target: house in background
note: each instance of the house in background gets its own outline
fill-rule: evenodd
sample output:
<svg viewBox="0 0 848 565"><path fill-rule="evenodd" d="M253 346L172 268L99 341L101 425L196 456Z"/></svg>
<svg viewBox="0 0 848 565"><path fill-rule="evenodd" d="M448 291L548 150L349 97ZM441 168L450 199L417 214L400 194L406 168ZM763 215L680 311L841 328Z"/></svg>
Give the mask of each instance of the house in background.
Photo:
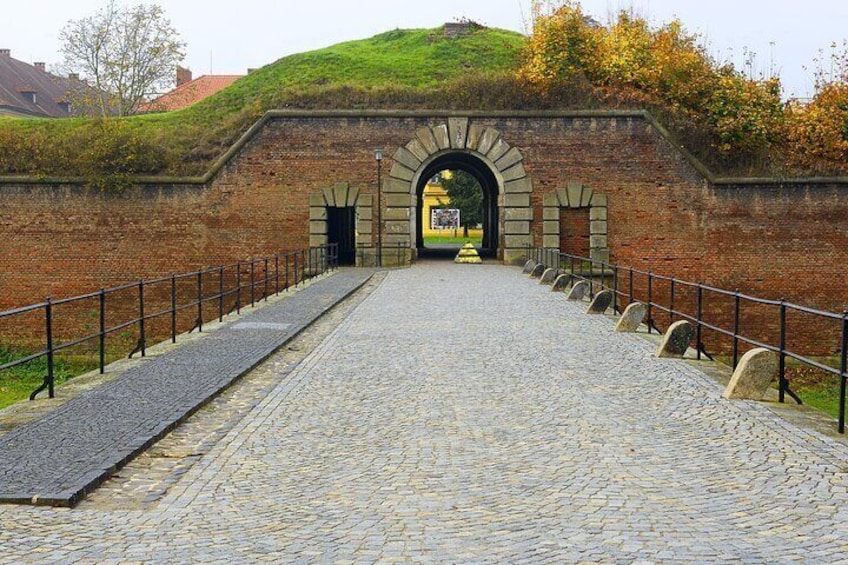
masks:
<svg viewBox="0 0 848 565"><path fill-rule="evenodd" d="M181 67L177 67L176 80L176 88L146 104L141 105L139 112L161 112L179 110L194 104L208 97L229 86L244 75L203 75L195 79L192 78L192 72L188 69Z"/></svg>
<svg viewBox="0 0 848 565"><path fill-rule="evenodd" d="M74 77L64 78L46 72L45 63L36 61L32 65L12 58L10 49L0 49L0 115L8 115L26 117L67 117L74 114L67 94L75 85Z"/></svg>

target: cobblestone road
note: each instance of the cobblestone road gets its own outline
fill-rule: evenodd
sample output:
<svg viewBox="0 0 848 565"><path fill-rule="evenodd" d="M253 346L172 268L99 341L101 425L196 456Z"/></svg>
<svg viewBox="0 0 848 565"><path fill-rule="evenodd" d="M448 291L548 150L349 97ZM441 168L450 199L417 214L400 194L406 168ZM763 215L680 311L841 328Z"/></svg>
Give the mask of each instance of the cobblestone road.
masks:
<svg viewBox="0 0 848 565"><path fill-rule="evenodd" d="M577 563L848 563L848 448L827 438L792 426L756 403L723 401L720 387L687 363L653 358L654 346L638 336L614 334L609 318L584 316L585 305L570 303L511 268L432 263L393 273L334 331L173 485L161 501L134 511L88 501L75 510L0 506L0 559L10 562L76 562Z"/></svg>

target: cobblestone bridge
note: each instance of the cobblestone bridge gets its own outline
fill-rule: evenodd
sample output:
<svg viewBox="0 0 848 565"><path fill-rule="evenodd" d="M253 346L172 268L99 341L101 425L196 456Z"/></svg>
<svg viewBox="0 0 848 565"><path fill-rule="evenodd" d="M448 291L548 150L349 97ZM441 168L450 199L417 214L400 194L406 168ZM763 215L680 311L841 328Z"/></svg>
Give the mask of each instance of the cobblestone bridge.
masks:
<svg viewBox="0 0 848 565"><path fill-rule="evenodd" d="M655 344L638 335L614 334L610 318L584 315L585 305L572 303L510 267L424 263L405 270L378 273L369 284L131 464L74 509L0 505L0 560L7 562L103 562L506 563L848 563L848 449L844 444L786 421L760 403L722 401L720 386L690 362L654 358Z"/></svg>

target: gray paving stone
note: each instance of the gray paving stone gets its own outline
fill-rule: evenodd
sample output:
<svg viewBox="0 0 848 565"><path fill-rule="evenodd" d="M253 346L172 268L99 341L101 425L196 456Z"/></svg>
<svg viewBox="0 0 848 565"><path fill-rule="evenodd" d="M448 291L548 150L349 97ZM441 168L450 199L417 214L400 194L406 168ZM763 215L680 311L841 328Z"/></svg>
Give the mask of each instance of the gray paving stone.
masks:
<svg viewBox="0 0 848 565"><path fill-rule="evenodd" d="M196 409L255 366L333 305L364 283L373 271L349 269L332 275L295 293L289 298L250 313L199 340L146 361L118 378L68 402L46 417L22 426L0 439L0 501L73 506L90 490L177 425Z"/></svg>
<svg viewBox="0 0 848 565"><path fill-rule="evenodd" d="M394 271L319 345L178 480L156 506L139 511L101 508L89 501L74 510L19 506L0 506L0 563L177 562L628 563L844 563L848 488L846 445L782 420L757 402L721 400L722 387L687 362L654 358L652 344L637 335L616 333L608 317L584 317L581 306L534 283L515 268L487 265L471 271L447 262Z"/></svg>

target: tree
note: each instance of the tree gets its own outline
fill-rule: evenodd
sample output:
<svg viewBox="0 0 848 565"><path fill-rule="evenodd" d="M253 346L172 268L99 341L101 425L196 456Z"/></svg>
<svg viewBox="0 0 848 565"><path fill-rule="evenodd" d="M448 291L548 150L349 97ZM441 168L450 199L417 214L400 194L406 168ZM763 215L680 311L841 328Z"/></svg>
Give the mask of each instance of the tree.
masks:
<svg viewBox="0 0 848 565"><path fill-rule="evenodd" d="M463 237L468 237L468 227L478 225L482 220L482 206L483 194L479 182L470 174L461 170L454 170L450 177L443 178L443 186L449 197L451 207L460 209L460 220L464 230Z"/></svg>
<svg viewBox="0 0 848 565"><path fill-rule="evenodd" d="M86 106L96 105L102 115L128 115L137 111L141 102L150 95L166 89L174 80L176 65L183 59L185 46L160 6L140 4L129 8L119 7L112 0L94 16L69 21L60 34L64 64L67 70L78 74L94 88L79 91L95 94L96 100L87 102Z"/></svg>

